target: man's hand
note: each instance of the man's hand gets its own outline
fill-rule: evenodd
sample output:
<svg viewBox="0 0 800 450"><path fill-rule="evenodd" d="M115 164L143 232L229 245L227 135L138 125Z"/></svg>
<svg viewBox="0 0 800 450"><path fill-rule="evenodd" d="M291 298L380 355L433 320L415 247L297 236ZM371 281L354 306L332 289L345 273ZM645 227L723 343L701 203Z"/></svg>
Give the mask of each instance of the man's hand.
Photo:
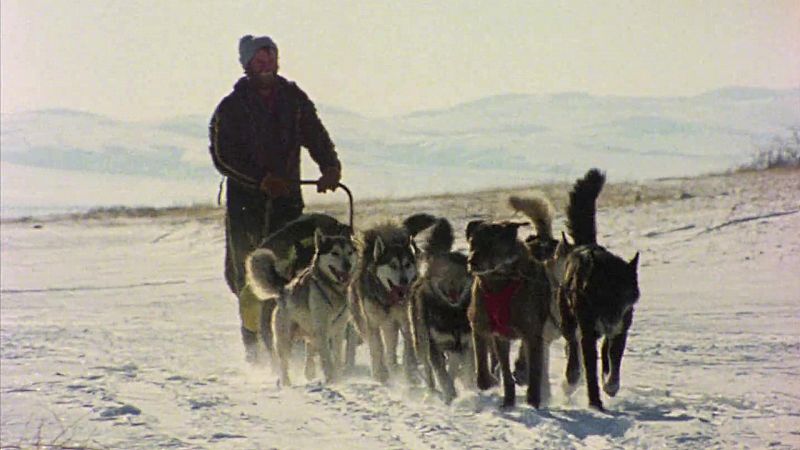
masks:
<svg viewBox="0 0 800 450"><path fill-rule="evenodd" d="M262 180L260 184L260 190L265 193L274 198L285 196L289 194L289 182L282 178L280 178L268 173Z"/></svg>
<svg viewBox="0 0 800 450"><path fill-rule="evenodd" d="M323 193L329 190L331 191L335 191L341 179L341 172L339 167L332 166L322 169L322 175L317 181L317 192Z"/></svg>

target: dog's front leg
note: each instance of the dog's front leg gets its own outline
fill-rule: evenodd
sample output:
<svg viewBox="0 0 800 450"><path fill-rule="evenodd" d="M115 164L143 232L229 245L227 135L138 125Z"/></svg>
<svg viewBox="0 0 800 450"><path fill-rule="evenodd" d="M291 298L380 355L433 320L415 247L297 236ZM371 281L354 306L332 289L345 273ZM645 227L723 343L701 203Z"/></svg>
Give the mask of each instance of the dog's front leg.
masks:
<svg viewBox="0 0 800 450"><path fill-rule="evenodd" d="M272 318L277 305L278 299L274 298L270 298L262 302L262 307L260 323L260 334L265 347L268 360L270 365L274 368L275 359L273 346L274 340L272 329Z"/></svg>
<svg viewBox="0 0 800 450"><path fill-rule="evenodd" d="M400 329L403 339L403 360L404 370L406 378L410 384L414 385L418 384L417 371L417 361L416 354L413 343L413 338L409 320L401 320Z"/></svg>
<svg viewBox="0 0 800 450"><path fill-rule="evenodd" d="M330 340L331 350L335 373L340 374L342 371L344 366L343 353L343 347L345 343L347 328L346 326L342 327L338 327L337 330L332 333Z"/></svg>
<svg viewBox="0 0 800 450"><path fill-rule="evenodd" d="M542 386L543 382L547 382L545 356L544 342L541 336L541 331L538 333L532 333L528 336L526 345L528 365L528 383L526 397L527 403L536 408L540 408L543 398L542 393ZM547 390L549 393L549 385Z"/></svg>
<svg viewBox="0 0 800 450"><path fill-rule="evenodd" d="M314 345L320 356L321 363L326 383L331 383L335 381L336 376L331 347L330 336L330 328L326 320L315 317L314 321ZM311 316L317 316L313 310ZM313 359L311 363L313 368Z"/></svg>
<svg viewBox="0 0 800 450"><path fill-rule="evenodd" d="M620 385L620 378L621 364L626 344L628 330L632 321L632 311L629 311L624 318L623 330L618 334L614 336L604 338L602 351L603 357L603 390L611 397L615 396L619 389Z"/></svg>
<svg viewBox="0 0 800 450"><path fill-rule="evenodd" d="M596 342L598 337L590 327L582 325L580 328L581 340L581 350L583 358L583 363L590 406L600 411L604 410L600 397L597 376L597 355Z"/></svg>
<svg viewBox="0 0 800 450"><path fill-rule="evenodd" d="M471 342L465 345L465 350L457 357L460 361L458 373L463 385L470 389L476 389L475 366L475 353Z"/></svg>
<svg viewBox="0 0 800 450"><path fill-rule="evenodd" d="M430 361L441 389L445 403L450 404L455 397L456 393L452 378L448 373L446 369L446 364L443 352L438 347L437 349L433 344L430 349Z"/></svg>
<svg viewBox="0 0 800 450"><path fill-rule="evenodd" d="M476 385L481 390L486 390L496 384L496 380L492 376L489 371L487 360L488 347L487 338L477 331L473 330L472 334L474 351L475 362L474 367L475 367Z"/></svg>
<svg viewBox="0 0 800 450"><path fill-rule="evenodd" d="M397 352L399 328L393 317L390 315L384 323L382 330L384 344L384 349L385 353L384 356L386 364L391 371L396 371L398 365L397 360Z"/></svg>
<svg viewBox="0 0 800 450"><path fill-rule="evenodd" d="M524 342L520 345L517 357L514 363L514 368L513 373L516 383L521 386L527 385L528 381L528 372L529 368L528 359L528 350Z"/></svg>
<svg viewBox="0 0 800 450"><path fill-rule="evenodd" d="M377 326L367 325L367 336L371 362L371 369L373 378L381 383L385 383L388 379L388 371L384 363L383 348L383 343L381 339L380 330Z"/></svg>
<svg viewBox="0 0 800 450"><path fill-rule="evenodd" d="M515 388L516 386L514 382L509 358L510 348L510 341L506 339L494 336L493 339L493 344L501 369L503 383L504 393L502 408L509 408L514 406L515 402Z"/></svg>
<svg viewBox="0 0 800 450"><path fill-rule="evenodd" d="M355 367L356 351L358 346L361 341L361 338L353 322L349 322L346 328L345 339L345 358L344 367L349 371Z"/></svg>
<svg viewBox="0 0 800 450"><path fill-rule="evenodd" d="M276 309L274 313L272 325L273 329L274 347L279 360L280 370L280 382L282 386L290 386L291 382L289 376L289 366L291 355L292 339L293 341L292 330L292 324L287 312L285 303L281 303Z"/></svg>
<svg viewBox="0 0 800 450"><path fill-rule="evenodd" d="M562 386L564 393L568 396L572 395L577 388L580 378L580 355L579 344L576 333L577 331L577 324L566 301L560 301L562 322L561 327L562 334L565 339L565 351L567 359L564 384L563 382Z"/></svg>

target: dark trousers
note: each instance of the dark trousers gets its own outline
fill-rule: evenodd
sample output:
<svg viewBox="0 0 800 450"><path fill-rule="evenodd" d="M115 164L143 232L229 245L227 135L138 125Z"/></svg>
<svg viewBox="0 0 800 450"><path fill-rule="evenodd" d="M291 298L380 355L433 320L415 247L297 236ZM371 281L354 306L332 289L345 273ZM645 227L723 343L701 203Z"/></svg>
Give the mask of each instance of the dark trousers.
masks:
<svg viewBox="0 0 800 450"><path fill-rule="evenodd" d="M228 178L226 186L226 214L225 227L226 241L225 264L225 279L230 289L234 294L238 295L245 283L244 262L249 253L256 249L269 234L279 229L288 222L295 219L301 215L303 210L302 199L294 197L284 197L272 199L265 194L242 186Z"/></svg>

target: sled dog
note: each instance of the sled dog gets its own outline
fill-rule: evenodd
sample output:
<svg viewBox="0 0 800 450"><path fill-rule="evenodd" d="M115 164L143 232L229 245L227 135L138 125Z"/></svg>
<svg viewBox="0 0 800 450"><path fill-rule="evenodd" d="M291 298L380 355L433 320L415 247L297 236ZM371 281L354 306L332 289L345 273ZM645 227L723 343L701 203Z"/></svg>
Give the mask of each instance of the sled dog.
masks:
<svg viewBox="0 0 800 450"><path fill-rule="evenodd" d="M250 280L253 270L247 268L250 264L246 262L246 283L239 295L240 314L247 319L248 329L261 338L267 359L271 363L274 355L272 354L273 338L271 323L274 309L277 304L276 293L302 270L308 267L314 255L314 233L318 228L326 235L350 235L352 232L349 226L343 224L333 217L325 214L304 214L288 223L265 238L254 252L269 250L274 256L268 260L274 273L270 291L273 298L263 297L267 295L263 289L256 293ZM254 362L261 361L257 337L251 348L251 358Z"/></svg>
<svg viewBox="0 0 800 450"><path fill-rule="evenodd" d="M523 213L533 225L535 232L525 238L524 242L531 257L543 263L552 257L559 241L553 237L552 225L554 213L554 207L543 193L537 192L528 197L509 196L509 205L514 211ZM524 355L525 351L524 347L521 347L514 366L514 377L518 385L526 385L527 376L527 363ZM546 342L545 356L550 348L546 345L552 338L553 333L560 334L557 321L548 321L547 333L550 337ZM558 309L555 301L551 301L551 313L550 318L558 318Z"/></svg>
<svg viewBox="0 0 800 450"><path fill-rule="evenodd" d="M258 249L247 259L248 282L252 284L253 290L262 298L272 298L277 299L272 319L273 346L279 360L281 385L290 386L289 367L292 343L301 337L306 343L306 362L305 375L309 380L315 376L314 356L319 354L326 384L335 381L341 369L344 338L349 319L346 296L348 286L355 267L356 251L350 234L326 235L318 228L313 235L315 251L309 266L301 271L285 287L278 272L275 254L269 249Z"/></svg>
<svg viewBox="0 0 800 450"><path fill-rule="evenodd" d="M597 380L597 354L596 341L602 337L601 357L603 390L611 397L617 394L620 384L620 370L628 332L632 322L635 304L639 297L637 269L639 256L638 251L630 261L626 261L598 245L596 238L596 201L605 183L605 175L597 169L591 169L580 179L576 181L570 194L567 210L567 229L574 242L572 246L563 238L548 268L553 278L561 281L557 294L562 320L562 331L567 341L568 355L565 386L569 394L574 390L580 378L580 362L581 354L590 406L603 411Z"/></svg>
<svg viewBox="0 0 800 450"><path fill-rule="evenodd" d="M414 345L417 357L423 361L427 386L431 391L435 390L434 373L445 402L450 403L456 396L454 378L459 374L466 374L466 384L474 386L474 372L471 331L467 315L472 279L467 270L467 260L465 254L451 251L454 239L452 227L446 219L440 218L431 226L415 237L415 242L421 251L418 259L419 275L411 289L409 305L409 316L412 324Z"/></svg>
<svg viewBox="0 0 800 450"><path fill-rule="evenodd" d="M388 368L395 368L397 364L398 329L403 336L403 363L406 377L413 383L417 365L413 347L410 323L407 311L408 292L417 275L416 259L418 250L413 244L412 235L432 222L432 216L420 215L408 218L404 226L393 223L386 223L364 230L360 240L359 264L350 292L350 305L356 329L369 346L371 370L373 378L380 382L387 382L389 373Z"/></svg>
<svg viewBox="0 0 800 450"><path fill-rule="evenodd" d="M524 224L513 222L489 222L477 220L467 224L466 234L469 249L468 256L468 269L474 278L468 315L471 324L476 364L476 381L479 389L486 389L495 383L487 365L487 352L490 345L500 363L504 389L503 408L510 407L515 404L515 387L508 358L511 340L521 339L529 366L526 401L537 409L549 398L549 387L545 354L547 347L544 338L549 306L552 300L550 284L543 265L531 257L525 246L517 237L518 228Z"/></svg>

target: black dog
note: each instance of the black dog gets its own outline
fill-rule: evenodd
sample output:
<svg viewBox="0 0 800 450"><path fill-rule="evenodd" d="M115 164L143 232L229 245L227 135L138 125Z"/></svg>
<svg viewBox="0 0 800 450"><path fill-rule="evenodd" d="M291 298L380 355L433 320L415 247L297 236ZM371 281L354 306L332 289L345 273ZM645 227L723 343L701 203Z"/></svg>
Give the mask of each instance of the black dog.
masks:
<svg viewBox="0 0 800 450"><path fill-rule="evenodd" d="M577 180L570 194L567 212L567 228L574 241L574 247L562 240L549 267L552 279L559 281L558 299L564 336L567 340L568 358L566 374L568 391L574 391L580 377L579 353L578 344L582 353L590 406L603 411L597 380L597 357L596 340L603 338L601 353L603 377L603 390L611 397L617 393L620 383L620 370L628 332L632 322L635 304L639 297L637 269L639 253L627 262L596 243L596 200L605 182L605 175L597 169L592 169L581 179Z"/></svg>

